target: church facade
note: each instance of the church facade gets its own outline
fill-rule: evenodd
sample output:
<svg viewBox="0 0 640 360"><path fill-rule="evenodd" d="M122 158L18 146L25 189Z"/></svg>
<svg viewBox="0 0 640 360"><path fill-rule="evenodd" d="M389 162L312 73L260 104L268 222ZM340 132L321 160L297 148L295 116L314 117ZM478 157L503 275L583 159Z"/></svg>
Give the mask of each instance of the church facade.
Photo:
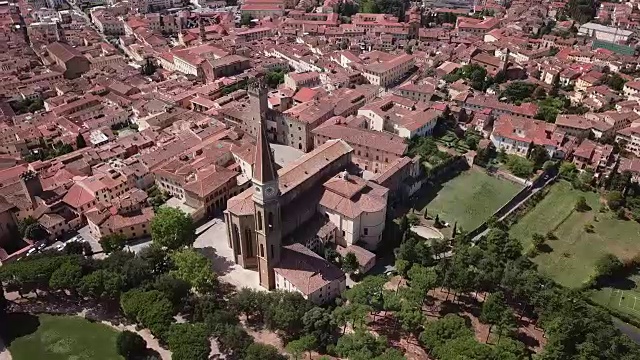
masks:
<svg viewBox="0 0 640 360"><path fill-rule="evenodd" d="M361 241L366 244L377 243L381 237L386 213L387 189L349 174L344 170L352 166L352 148L343 140L330 140L281 169L277 170L267 137L267 125L262 116L256 116L255 120L257 129L255 159L253 166L252 186L229 200L224 215L227 228L228 245L233 251L235 262L244 268L257 270L260 285L268 290L277 289L300 292L305 298L319 304L332 300L346 289L346 276L340 269L317 254L326 245L342 245L346 247Z"/></svg>

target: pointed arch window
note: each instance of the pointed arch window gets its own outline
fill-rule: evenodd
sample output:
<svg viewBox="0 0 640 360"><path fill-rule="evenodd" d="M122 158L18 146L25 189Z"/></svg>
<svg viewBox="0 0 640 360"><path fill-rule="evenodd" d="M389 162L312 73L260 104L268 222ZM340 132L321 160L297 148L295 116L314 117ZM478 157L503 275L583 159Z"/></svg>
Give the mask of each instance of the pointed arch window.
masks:
<svg viewBox="0 0 640 360"><path fill-rule="evenodd" d="M271 229L273 228L274 223L273 218L273 214L272 212L268 212L268 228Z"/></svg>
<svg viewBox="0 0 640 360"><path fill-rule="evenodd" d="M262 215L261 211L258 211L257 214L257 224L258 230L262 231L263 229L263 222Z"/></svg>
<svg viewBox="0 0 640 360"><path fill-rule="evenodd" d="M245 239L246 253L246 257L254 257L253 248L253 239L251 231L249 228L245 229Z"/></svg>

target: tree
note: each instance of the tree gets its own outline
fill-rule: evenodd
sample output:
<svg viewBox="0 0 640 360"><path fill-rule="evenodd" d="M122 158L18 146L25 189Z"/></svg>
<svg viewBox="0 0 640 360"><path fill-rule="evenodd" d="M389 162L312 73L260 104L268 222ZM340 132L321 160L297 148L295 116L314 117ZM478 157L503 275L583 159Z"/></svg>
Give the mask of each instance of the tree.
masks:
<svg viewBox="0 0 640 360"><path fill-rule="evenodd" d="M186 214L181 210L169 207L161 207L155 215L151 222L151 234L153 242L170 249L178 249L185 246L191 246L195 240L195 227L190 216Z"/></svg>
<svg viewBox="0 0 640 360"><path fill-rule="evenodd" d="M505 89L501 94L500 97L504 97L507 101L512 103L516 102L520 102L526 99L531 97L536 85L528 82L522 81L514 81L509 83Z"/></svg>
<svg viewBox="0 0 640 360"><path fill-rule="evenodd" d="M217 336L221 351L226 354L234 358L241 358L241 356L250 345L254 343L252 338L240 325L228 325L223 327L221 331Z"/></svg>
<svg viewBox="0 0 640 360"><path fill-rule="evenodd" d="M591 190L594 175L592 171L587 170L578 174L574 179L572 183L573 187L579 190L583 191L587 191Z"/></svg>
<svg viewBox="0 0 640 360"><path fill-rule="evenodd" d="M172 324L169 329L167 337L167 342L172 352L172 360L208 360L210 351L210 345L207 332L203 324L197 324L182 323L178 324Z"/></svg>
<svg viewBox="0 0 640 360"><path fill-rule="evenodd" d="M580 196L576 201L575 210L579 212L584 212L589 210L590 208L586 201L586 199L584 196Z"/></svg>
<svg viewBox="0 0 640 360"><path fill-rule="evenodd" d="M100 243L102 247L104 252L108 254L117 251L124 249L127 240L125 236L121 234L113 233L104 236L100 239Z"/></svg>
<svg viewBox="0 0 640 360"><path fill-rule="evenodd" d="M527 350L524 344L518 341L511 339L507 339L498 343L493 349L495 359L506 360L526 360L530 358Z"/></svg>
<svg viewBox="0 0 640 360"><path fill-rule="evenodd" d="M516 155L508 156L507 166L510 172L517 176L527 178L531 176L533 172L534 168L534 163L529 160Z"/></svg>
<svg viewBox="0 0 640 360"><path fill-rule="evenodd" d="M6 328L5 328L7 323L6 319L8 304L8 302L5 296L4 288L2 283L0 280L0 335L4 335L5 333Z"/></svg>
<svg viewBox="0 0 640 360"><path fill-rule="evenodd" d="M358 328L363 325L372 308L367 305L353 303L349 303L349 304L342 306L337 307L332 313L332 317L337 325L342 327L342 333L344 334L347 324L351 324L352 328Z"/></svg>
<svg viewBox="0 0 640 360"><path fill-rule="evenodd" d="M607 199L607 204L611 210L617 210L622 207L624 206L624 198L621 192L619 191L611 191L607 194L606 201Z"/></svg>
<svg viewBox="0 0 640 360"><path fill-rule="evenodd" d="M406 232L409 228L409 220L406 214L404 215L403 215L400 221L399 227L400 231L401 234L405 234Z"/></svg>
<svg viewBox="0 0 640 360"><path fill-rule="evenodd" d="M473 332L467 327L464 319L456 314L448 314L437 320L428 322L424 325L424 329L419 338L421 343L429 349L437 353L439 348L446 344L449 341L453 339L460 338L473 337Z"/></svg>
<svg viewBox="0 0 640 360"><path fill-rule="evenodd" d="M352 359L371 359L383 354L387 346L387 339L383 336L376 336L367 331L361 330L357 330L356 332L342 336L338 341L335 351L340 357Z"/></svg>
<svg viewBox="0 0 640 360"><path fill-rule="evenodd" d="M274 70L267 72L265 76L265 81L267 85L272 88L277 88L280 84L284 83L284 81L285 71L281 70Z"/></svg>
<svg viewBox="0 0 640 360"><path fill-rule="evenodd" d="M343 259L342 268L343 271L347 273L352 273L359 269L360 266L356 257L354 253L352 252L348 252Z"/></svg>
<svg viewBox="0 0 640 360"><path fill-rule="evenodd" d="M315 337L310 335L306 335L302 337L287 344L287 351L292 354L295 360L298 360L302 354L306 351L309 353L309 357L311 358L311 351L317 347L317 343Z"/></svg>
<svg viewBox="0 0 640 360"><path fill-rule="evenodd" d="M146 347L146 342L139 334L126 330L124 330L118 334L116 341L117 350L119 354L128 360L131 359L135 359L141 357L145 354L147 346Z"/></svg>
<svg viewBox="0 0 640 360"><path fill-rule="evenodd" d="M314 337L317 342L317 348L322 352L326 351L327 346L335 343L337 330L336 325L332 320L331 312L320 307L314 307L305 313L302 319L303 325L303 333Z"/></svg>
<svg viewBox="0 0 640 360"><path fill-rule="evenodd" d="M240 20L240 25L243 26L248 26L251 24L252 24L253 17L248 13L243 13Z"/></svg>
<svg viewBox="0 0 640 360"><path fill-rule="evenodd" d="M360 304L371 307L375 311L380 311L383 307L383 290L386 279L381 276L367 276L364 280L345 292L345 297L351 302L355 304Z"/></svg>
<svg viewBox="0 0 640 360"><path fill-rule="evenodd" d="M615 255L611 254L604 254L596 261L595 266L596 273L598 277L602 277L604 278L611 277L617 273L624 268L623 264Z"/></svg>
<svg viewBox="0 0 640 360"><path fill-rule="evenodd" d="M138 258L145 262L153 274L159 274L164 273L168 271L171 265L171 260L166 252L160 245L152 243L148 246L142 249L138 254Z"/></svg>
<svg viewBox="0 0 640 360"><path fill-rule="evenodd" d="M87 146L86 142L82 134L80 132L76 137L76 148L79 149L83 148Z"/></svg>
<svg viewBox="0 0 640 360"><path fill-rule="evenodd" d="M175 269L170 271L171 275L178 279L181 279L187 282L199 292L208 292L212 290L217 283L217 279L212 267L210 260L192 248L187 248L174 252L171 256Z"/></svg>
<svg viewBox="0 0 640 360"><path fill-rule="evenodd" d="M427 268L419 264L414 264L408 272L409 283L411 287L416 289L421 292L422 299L426 296L428 291L436 287L437 281L437 275L434 268Z"/></svg>
<svg viewBox="0 0 640 360"><path fill-rule="evenodd" d="M581 24L588 22L595 17L596 10L596 6L594 0L570 0L565 7L567 13L570 17L576 21Z"/></svg>
<svg viewBox="0 0 640 360"><path fill-rule="evenodd" d="M424 316L421 309L421 304L418 306L414 306L413 304L405 303L401 306L400 311L395 313L399 320L402 326L402 329L408 332L415 333L420 329L424 321Z"/></svg>
<svg viewBox="0 0 640 360"><path fill-rule="evenodd" d="M568 162L563 162L560 167L559 172L560 177L564 179L569 181L573 181L575 178L577 171L577 169L574 163Z"/></svg>
<svg viewBox="0 0 640 360"><path fill-rule="evenodd" d="M324 258L331 263L338 266L342 262L342 258L340 254L334 249L330 247L326 247L324 251Z"/></svg>
<svg viewBox="0 0 640 360"><path fill-rule="evenodd" d="M545 237L542 235L538 233L534 233L532 236L532 245L533 245L535 249L540 250L545 241Z"/></svg>
<svg viewBox="0 0 640 360"><path fill-rule="evenodd" d="M533 98L536 99L542 99L546 97L546 92L544 88L545 87L539 86L537 87L536 87L532 95Z"/></svg>
<svg viewBox="0 0 640 360"><path fill-rule="evenodd" d="M491 332L492 327L501 323L505 317L505 313L510 311L505 302L503 292L497 292L489 295L483 304L482 308L482 312L480 317L480 321L490 325L488 336L489 336Z"/></svg>
<svg viewBox="0 0 640 360"><path fill-rule="evenodd" d="M612 73L605 75L605 81L608 86L612 89L618 91L622 91L625 83L626 83L626 80L621 77L618 73Z"/></svg>
<svg viewBox="0 0 640 360"><path fill-rule="evenodd" d="M438 349L437 353L440 360L474 359L475 360L493 360L492 348L486 344L482 344L470 337L462 337L453 339L444 346Z"/></svg>
<svg viewBox="0 0 640 360"><path fill-rule="evenodd" d="M279 353L277 348L272 345L265 344L259 343L253 343L247 347L243 359L246 360L286 360L287 357Z"/></svg>
<svg viewBox="0 0 640 360"><path fill-rule="evenodd" d="M82 295L93 297L95 299L116 299L122 290L123 280L118 273L104 269L100 269L85 276L80 280L79 291Z"/></svg>
<svg viewBox="0 0 640 360"><path fill-rule="evenodd" d="M48 235L45 229L41 226L39 222L35 221L34 223L30 223L24 227L23 232L23 237L31 240L38 241L46 239Z"/></svg>
<svg viewBox="0 0 640 360"><path fill-rule="evenodd" d="M546 149L542 146L538 145L534 145L531 150L528 157L534 164L535 169L536 168L541 168L544 163L548 160L550 159L549 155Z"/></svg>
<svg viewBox="0 0 640 360"><path fill-rule="evenodd" d="M303 318L305 313L312 308L312 304L305 299L298 293L294 293L286 291L275 291L268 294L268 299L267 306L264 317L267 328L279 331L281 336L286 340L290 339L294 339L299 336L303 326Z"/></svg>
<svg viewBox="0 0 640 360"><path fill-rule="evenodd" d="M163 274L157 277L153 285L154 289L162 292L170 301L174 305L174 309L178 309L190 292L191 284L185 280L177 278L169 274Z"/></svg>
<svg viewBox="0 0 640 360"><path fill-rule="evenodd" d="M155 73L157 68L153 61L150 57L147 57L144 64L142 65L141 70L141 74L146 76L150 76L154 74Z"/></svg>
<svg viewBox="0 0 640 360"><path fill-rule="evenodd" d="M395 268L398 274L403 278L407 276L407 273L411 266L411 264L409 261L402 259L396 259L395 264Z"/></svg>
<svg viewBox="0 0 640 360"><path fill-rule="evenodd" d="M75 291L75 290L80 282L82 275L82 269L80 265L76 263L70 262L66 262L56 269L52 274L49 280L49 286L53 289L61 290L65 290Z"/></svg>

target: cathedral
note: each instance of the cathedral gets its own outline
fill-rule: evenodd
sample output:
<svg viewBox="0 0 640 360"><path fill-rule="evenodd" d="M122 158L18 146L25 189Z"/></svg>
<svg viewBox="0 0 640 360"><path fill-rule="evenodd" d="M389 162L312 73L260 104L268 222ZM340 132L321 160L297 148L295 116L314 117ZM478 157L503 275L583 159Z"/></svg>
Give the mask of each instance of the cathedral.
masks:
<svg viewBox="0 0 640 360"><path fill-rule="evenodd" d="M353 166L351 159L353 149L343 140L330 140L277 171L268 141L266 123L259 114L255 119L257 134L251 187L229 200L224 215L227 228L228 245L232 248L235 262L244 268L257 270L260 285L267 289L280 289L299 292L314 303L323 303L339 296L346 286L346 276L340 269L317 254L326 246L340 245L346 248L359 244L373 249L381 239L385 221L388 189L349 174L346 170Z"/></svg>

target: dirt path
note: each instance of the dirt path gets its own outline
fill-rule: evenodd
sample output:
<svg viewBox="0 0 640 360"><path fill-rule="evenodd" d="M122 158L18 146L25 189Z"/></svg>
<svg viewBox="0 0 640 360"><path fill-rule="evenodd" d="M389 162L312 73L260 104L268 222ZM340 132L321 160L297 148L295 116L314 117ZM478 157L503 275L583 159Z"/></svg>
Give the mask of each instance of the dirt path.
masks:
<svg viewBox="0 0 640 360"><path fill-rule="evenodd" d="M0 340L0 360L12 360L12 357L8 350L5 346L1 338Z"/></svg>
<svg viewBox="0 0 640 360"><path fill-rule="evenodd" d="M115 325L111 323L106 321L102 321L101 323L121 331L127 330L138 334L147 342L147 347L157 352L160 356L162 360L171 360L171 352L165 348L161 347L157 339L151 334L149 330L145 329L138 331L134 325ZM6 360L1 358L0 358L0 360Z"/></svg>

